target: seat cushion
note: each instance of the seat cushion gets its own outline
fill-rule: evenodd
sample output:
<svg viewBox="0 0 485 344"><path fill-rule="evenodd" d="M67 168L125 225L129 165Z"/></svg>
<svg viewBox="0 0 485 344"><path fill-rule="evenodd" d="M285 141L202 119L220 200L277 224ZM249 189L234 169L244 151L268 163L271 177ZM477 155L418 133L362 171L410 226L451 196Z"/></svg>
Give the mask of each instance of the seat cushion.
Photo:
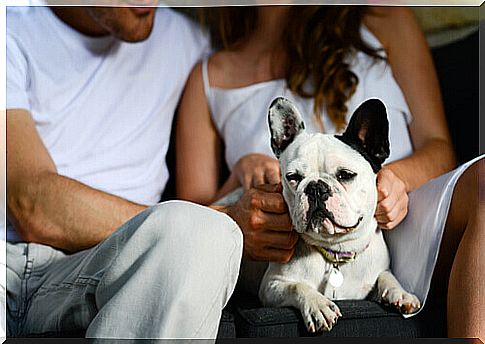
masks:
<svg viewBox="0 0 485 344"><path fill-rule="evenodd" d="M444 327L444 314L442 309L425 308L422 313L405 320L399 313L374 301L362 300L347 300L336 302L340 308L343 315L331 332L319 333L319 336L354 337L381 336L404 337L442 337L447 336ZM307 332L299 311L291 307L274 308L261 306L255 297L239 296L235 310L237 337L290 337L315 336Z"/></svg>
<svg viewBox="0 0 485 344"><path fill-rule="evenodd" d="M228 310L224 309L222 313L222 315L217 336L217 338L235 338L236 336L236 330L235 326L234 317L232 313Z"/></svg>

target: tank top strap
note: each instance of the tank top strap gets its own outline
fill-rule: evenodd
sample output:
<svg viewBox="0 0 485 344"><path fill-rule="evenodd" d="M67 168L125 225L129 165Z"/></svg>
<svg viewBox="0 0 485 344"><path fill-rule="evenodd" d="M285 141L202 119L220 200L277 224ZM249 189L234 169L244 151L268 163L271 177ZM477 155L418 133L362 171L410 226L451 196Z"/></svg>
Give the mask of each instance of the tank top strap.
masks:
<svg viewBox="0 0 485 344"><path fill-rule="evenodd" d="M208 101L210 98L210 88L208 72L208 58L205 58L202 62L202 75L204 91L205 95Z"/></svg>

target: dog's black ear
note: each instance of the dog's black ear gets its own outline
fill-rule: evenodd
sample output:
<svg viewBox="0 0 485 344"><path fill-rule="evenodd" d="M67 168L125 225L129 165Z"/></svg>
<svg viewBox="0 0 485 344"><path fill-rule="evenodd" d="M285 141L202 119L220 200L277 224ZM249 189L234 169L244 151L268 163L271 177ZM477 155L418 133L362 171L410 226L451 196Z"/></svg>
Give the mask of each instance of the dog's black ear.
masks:
<svg viewBox="0 0 485 344"><path fill-rule="evenodd" d="M387 115L386 108L382 101L378 99L369 99L363 103L355 110L345 131L342 135L336 137L360 152L371 165L375 173L379 171L384 161L388 158L390 153L389 142L389 125Z"/></svg>
<svg viewBox="0 0 485 344"><path fill-rule="evenodd" d="M269 107L268 116L268 122L271 135L271 147L277 159L281 154L294 140L304 129L304 123L302 117L292 102L284 97L279 97L274 99Z"/></svg>

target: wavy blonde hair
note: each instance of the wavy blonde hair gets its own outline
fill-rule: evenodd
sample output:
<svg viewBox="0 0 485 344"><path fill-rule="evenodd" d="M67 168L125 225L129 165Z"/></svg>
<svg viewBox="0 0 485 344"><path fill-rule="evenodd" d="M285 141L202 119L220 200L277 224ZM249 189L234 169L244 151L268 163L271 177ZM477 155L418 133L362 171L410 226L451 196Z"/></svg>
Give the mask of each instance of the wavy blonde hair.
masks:
<svg viewBox="0 0 485 344"><path fill-rule="evenodd" d="M348 100L354 93L358 84L358 78L350 69L348 57L356 51L361 51L377 59L383 59L378 50L372 48L362 40L360 33L361 22L366 10L364 6L293 6L289 12L286 27L282 28L284 32L286 57L285 76L288 88L300 96L308 98L314 98L314 107L315 119L322 126L319 114L325 108L329 117L339 130L346 126L345 116L348 110L346 104ZM242 42L254 31L257 21L257 7L220 7L218 8L205 8L200 11L200 19L202 24L208 27L213 47L217 49L230 49ZM308 80L313 86L310 90L304 86Z"/></svg>

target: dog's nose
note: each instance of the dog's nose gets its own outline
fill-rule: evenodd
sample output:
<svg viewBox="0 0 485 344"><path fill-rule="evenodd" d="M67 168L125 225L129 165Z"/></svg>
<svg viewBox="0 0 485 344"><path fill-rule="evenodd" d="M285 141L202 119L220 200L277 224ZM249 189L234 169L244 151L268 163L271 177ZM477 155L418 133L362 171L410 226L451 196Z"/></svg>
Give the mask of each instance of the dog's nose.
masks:
<svg viewBox="0 0 485 344"><path fill-rule="evenodd" d="M324 219L334 216L327 209L325 203L332 194L330 186L322 180L317 181L312 181L308 183L304 190L308 200L308 210L306 216L308 220L307 225L307 230L311 230L317 233L321 227Z"/></svg>
<svg viewBox="0 0 485 344"><path fill-rule="evenodd" d="M322 180L317 180L319 181L313 181L309 182L304 191L310 199L323 201L327 199L331 196L332 192L330 186Z"/></svg>
<svg viewBox="0 0 485 344"><path fill-rule="evenodd" d="M304 191L308 198L309 205L314 205L310 208L319 209L326 209L325 202L328 198L332 196L332 191L329 185L321 180L313 181L309 182Z"/></svg>

